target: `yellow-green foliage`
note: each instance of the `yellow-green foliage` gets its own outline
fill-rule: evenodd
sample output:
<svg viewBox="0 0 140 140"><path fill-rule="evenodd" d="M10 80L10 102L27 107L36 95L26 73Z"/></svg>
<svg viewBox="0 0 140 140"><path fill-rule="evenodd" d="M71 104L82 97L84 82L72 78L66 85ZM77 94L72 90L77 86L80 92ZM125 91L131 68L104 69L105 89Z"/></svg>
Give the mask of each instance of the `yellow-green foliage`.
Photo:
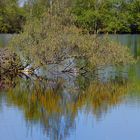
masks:
<svg viewBox="0 0 140 140"><path fill-rule="evenodd" d="M8 50L9 49L1 48L0 51L0 74L6 73L5 74L9 72L10 74L10 72L14 73L18 72L16 71L21 68L21 63L20 59L15 53Z"/></svg>
<svg viewBox="0 0 140 140"><path fill-rule="evenodd" d="M44 13L41 18L33 18L27 22L24 28L24 32L18 35L16 35L12 42L11 46L14 47L17 52L21 54L22 58L24 58L26 61L29 60L29 62L36 65L45 64L55 63L59 63L65 59L67 58L74 57L74 58L81 57L85 57L89 62L90 66L94 67L98 65L109 64L124 64L129 63L133 61L133 59L129 53L128 49L123 47L118 44L114 43L110 41L104 37L98 37L95 35L91 35L87 32L79 28L74 25L75 19L68 9L64 10L59 13L53 13L49 11L44 12Z"/></svg>

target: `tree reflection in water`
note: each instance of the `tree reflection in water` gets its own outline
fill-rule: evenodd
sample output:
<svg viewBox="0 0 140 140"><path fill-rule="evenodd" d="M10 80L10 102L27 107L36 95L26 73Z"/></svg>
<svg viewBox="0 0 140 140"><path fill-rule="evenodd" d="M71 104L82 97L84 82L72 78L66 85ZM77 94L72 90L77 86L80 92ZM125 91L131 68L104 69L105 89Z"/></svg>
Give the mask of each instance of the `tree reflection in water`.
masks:
<svg viewBox="0 0 140 140"><path fill-rule="evenodd" d="M92 112L97 119L101 118L103 114L108 112L109 109L124 101L124 97L128 92L131 87L131 83L127 80L127 76L123 76L123 74L112 77L107 80L103 81L100 74L96 76L96 80L91 78L91 76L87 77L80 76L76 77L72 76L67 79L60 76L50 79L39 76L33 76L29 77L27 76L19 75L19 77L10 76L6 76L6 78L3 76L0 77L0 90L6 90L6 100L9 105L14 105L23 110L25 117L26 121L28 122L30 126L35 123L40 123L42 128L46 134L50 139L54 140L58 139L59 140L66 139L71 131L76 128L75 120L80 110L85 110L87 113Z"/></svg>

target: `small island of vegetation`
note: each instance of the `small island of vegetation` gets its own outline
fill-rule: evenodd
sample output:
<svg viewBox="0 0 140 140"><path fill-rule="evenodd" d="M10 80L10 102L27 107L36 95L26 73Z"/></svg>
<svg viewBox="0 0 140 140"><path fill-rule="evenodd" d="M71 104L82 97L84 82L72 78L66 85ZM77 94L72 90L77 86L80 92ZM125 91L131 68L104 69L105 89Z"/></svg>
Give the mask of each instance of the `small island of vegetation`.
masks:
<svg viewBox="0 0 140 140"><path fill-rule="evenodd" d="M139 18L139 6L140 2L138 0L130 1L123 1L121 0L117 1L107 0L109 1L95 0L90 1L80 0L72 0L74 1L66 0L67 1L61 0L48 1L44 0L26 1L23 6L18 6L20 5L17 0L12 1L7 0L1 2L0 6L3 14L0 17L0 31L4 33L18 33L13 38L9 46L9 50L11 56L3 55L9 51L2 49L1 52L1 66L0 66L2 73L9 72L20 72L28 69L31 72L43 66L46 66L52 64L60 64L65 63L63 69L61 69L61 72L76 72L80 73L84 68L84 72L89 70L90 71L96 67L102 65L111 65L126 64L134 62L133 58L130 54L128 49L118 44L111 41L106 37L103 37L96 33L105 33L138 32L140 31ZM70 66L72 60L76 65L73 70ZM12 3L9 5L9 1ZM126 10L129 12L124 12Z"/></svg>

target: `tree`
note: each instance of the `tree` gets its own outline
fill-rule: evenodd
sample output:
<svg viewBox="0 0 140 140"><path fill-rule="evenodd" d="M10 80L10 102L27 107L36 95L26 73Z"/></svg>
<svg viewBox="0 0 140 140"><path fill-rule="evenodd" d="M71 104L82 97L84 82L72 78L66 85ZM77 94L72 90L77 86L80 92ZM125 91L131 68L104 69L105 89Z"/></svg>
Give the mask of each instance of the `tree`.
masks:
<svg viewBox="0 0 140 140"><path fill-rule="evenodd" d="M20 6L19 8L18 1L19 0L0 0L0 14L1 12L0 17L0 32L8 32L12 33L14 32L18 32L20 31L25 19L24 18L24 11Z"/></svg>
<svg viewBox="0 0 140 140"><path fill-rule="evenodd" d="M101 0L76 0L75 4L73 8L73 12L76 16L77 18L76 25L87 29L91 32L103 32L118 33L135 32L139 32L140 24L140 1L138 0L129 1L127 0L107 0L105 1Z"/></svg>
<svg viewBox="0 0 140 140"><path fill-rule="evenodd" d="M76 22L78 26L82 26L84 28L88 29L89 31L93 31L97 33L99 31L101 31L103 24L102 26L103 21L104 13L106 10L105 11L106 6L106 2L105 2L101 0L100 1L94 0L88 0L90 1L84 0L77 0L73 9L73 13L77 16L77 22Z"/></svg>

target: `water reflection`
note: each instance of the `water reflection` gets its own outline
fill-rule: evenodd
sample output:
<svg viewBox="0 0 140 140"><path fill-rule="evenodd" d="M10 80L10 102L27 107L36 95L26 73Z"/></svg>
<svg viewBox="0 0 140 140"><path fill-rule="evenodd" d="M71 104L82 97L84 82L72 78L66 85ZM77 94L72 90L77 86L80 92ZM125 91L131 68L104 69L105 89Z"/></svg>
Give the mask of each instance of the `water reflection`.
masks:
<svg viewBox="0 0 140 140"><path fill-rule="evenodd" d="M140 36L136 34L131 34L133 35L127 34L123 34L125 35L109 35L111 38L112 39L116 41L121 43L121 44L126 46L130 48L131 51L135 58L139 57L140 55Z"/></svg>
<svg viewBox="0 0 140 140"><path fill-rule="evenodd" d="M29 76L21 74L17 76L13 75L0 75L0 130L1 128L0 138L7 140L25 139L46 140L47 138L53 140L61 140L72 139L80 140L91 139L102 140L107 139L112 140L132 138L130 140L139 138L139 136L134 134L139 134L139 120L140 88L140 76L139 72L140 68L140 62L131 66L119 67L111 66L99 67L92 73L77 76L66 74L52 75L48 73L47 74L45 69L35 75L29 75ZM139 49L140 47L139 36L136 36L136 40L128 35L123 35L118 37L114 37L115 40L119 39L121 43L128 44L133 51L135 56L139 57ZM90 122L83 125L83 119L86 119ZM73 137L73 132L76 132L77 136ZM15 133L11 133L9 131L13 131L15 128ZM128 133L130 130L134 133L132 137L132 133ZM91 123L95 126L90 127ZM87 137L89 133L91 137ZM90 115L90 118L86 117ZM91 122L93 118L94 122ZM15 126L11 129L11 126ZM32 134L29 134L30 130ZM4 132L3 125L5 129ZM11 135L6 135L10 133ZM135 133L132 130L133 129Z"/></svg>
<svg viewBox="0 0 140 140"><path fill-rule="evenodd" d="M112 73L111 77L106 74L107 70L106 68L100 73L99 68L96 72L96 79L95 77L91 80L90 76L90 82L88 77L78 77L68 81L58 77L51 79L33 76L31 76L35 78L30 78L23 75L19 75L19 77L15 77L11 75L5 79L1 77L1 83L4 83L6 85L1 87L7 91L5 95L8 106L15 106L22 110L27 123L28 123L31 128L35 123L39 123L41 127L45 134L53 140L59 140L66 139L70 134L71 130L76 128L75 120L80 110L85 110L86 115L87 114L92 112L94 116L98 119L102 118L103 115L107 113L109 109L124 101L124 97L130 89L131 84L128 81L123 75L117 75L117 77ZM89 80L88 85L84 82ZM106 81L101 81L104 77ZM83 86L85 88L79 88Z"/></svg>
<svg viewBox="0 0 140 140"><path fill-rule="evenodd" d="M10 34L0 34L0 47L6 47L6 46L11 38L13 36Z"/></svg>

